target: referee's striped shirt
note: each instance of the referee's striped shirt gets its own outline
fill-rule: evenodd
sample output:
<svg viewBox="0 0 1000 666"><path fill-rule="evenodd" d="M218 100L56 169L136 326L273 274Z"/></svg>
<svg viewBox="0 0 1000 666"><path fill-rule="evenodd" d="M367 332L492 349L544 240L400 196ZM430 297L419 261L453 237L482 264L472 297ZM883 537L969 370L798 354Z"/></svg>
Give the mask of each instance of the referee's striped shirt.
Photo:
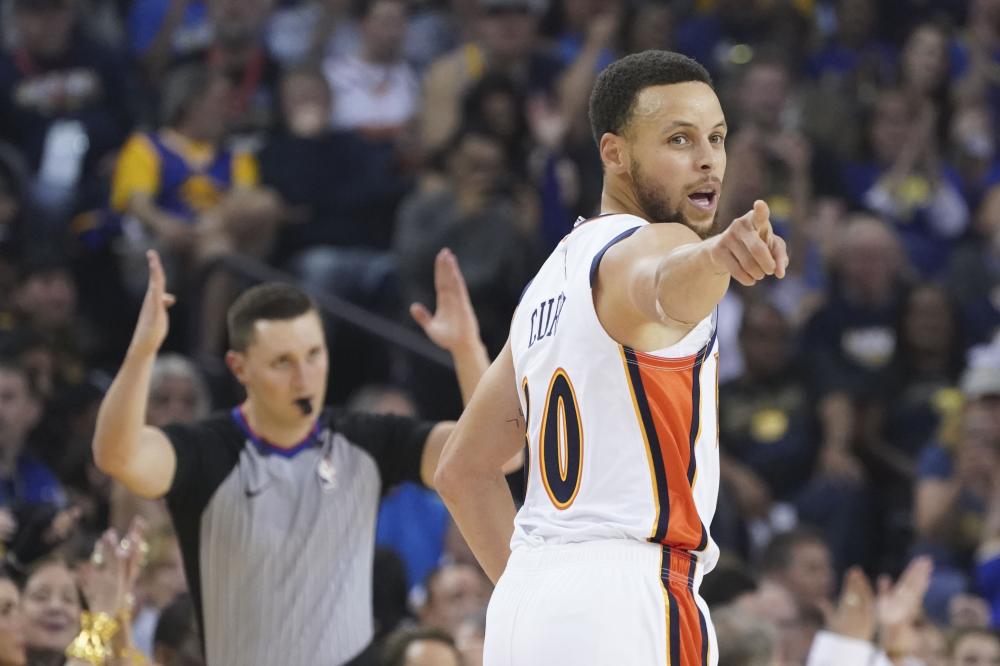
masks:
<svg viewBox="0 0 1000 666"><path fill-rule="evenodd" d="M375 522L381 494L403 480L420 482L420 460L431 424L395 416L323 413L310 437L292 449L276 448L251 431L238 407L193 425L172 425L164 429L176 452L178 465L166 500L182 547L184 566L202 630L208 666L333 666L346 663L366 649L372 638L372 574Z"/></svg>

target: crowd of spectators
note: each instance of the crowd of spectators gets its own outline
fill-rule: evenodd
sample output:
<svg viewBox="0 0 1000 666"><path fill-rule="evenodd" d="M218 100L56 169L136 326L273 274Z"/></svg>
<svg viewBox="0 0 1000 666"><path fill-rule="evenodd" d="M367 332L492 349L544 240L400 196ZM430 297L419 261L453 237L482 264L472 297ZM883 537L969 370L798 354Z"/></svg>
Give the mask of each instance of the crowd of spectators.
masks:
<svg viewBox="0 0 1000 666"><path fill-rule="evenodd" d="M49 663L76 635L81 598L73 579L109 525L123 534L136 514L148 522L149 560L136 583L135 644L152 657L158 618L167 619L176 663L191 663L190 615L176 541L162 505L130 496L96 470L89 450L97 406L124 353L145 286L145 249L159 249L178 303L151 393L150 424L195 419L238 398L222 364L225 308L248 280L219 260L238 252L290 273L315 293L330 293L416 329L405 309L411 301L434 302L434 256L449 246L462 267L487 349L498 353L523 286L576 218L596 214L602 174L585 110L596 73L622 54L653 48L678 50L710 69L729 121L728 167L718 221L724 224L764 198L792 256L788 278L747 291L734 284L720 307L722 489L713 532L724 558L705 583L728 664L798 665L828 632L862 640L895 635L888 656L916 655L929 666L957 665L969 653L1000 661L1000 469L1000 0L261 0L5 0L0 17L0 539L13 586L0 577L0 644L12 614L22 613L31 663ZM388 664L479 664L489 585L433 492L405 485L384 499L377 537L375 621ZM462 405L450 370L408 355L342 322L330 320L332 402L366 410L455 419ZM863 572L900 578L898 586L874 585L879 610L861 618L870 586ZM899 588L921 589L922 609L911 613Z"/></svg>

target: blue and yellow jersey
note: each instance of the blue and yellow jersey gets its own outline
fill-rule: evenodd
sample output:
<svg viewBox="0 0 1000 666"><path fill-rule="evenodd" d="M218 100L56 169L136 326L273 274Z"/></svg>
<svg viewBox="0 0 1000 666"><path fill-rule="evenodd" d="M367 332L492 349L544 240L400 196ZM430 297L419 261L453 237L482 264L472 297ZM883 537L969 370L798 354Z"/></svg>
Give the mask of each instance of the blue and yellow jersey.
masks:
<svg viewBox="0 0 1000 666"><path fill-rule="evenodd" d="M176 216L193 221L198 215L220 203L227 192L236 188L255 186L260 181L256 159L248 153L235 153L212 145L191 140L171 130L162 130L155 133L136 132L126 143L120 152L112 183L111 207L118 214L125 212L133 195L141 193L151 196L157 206Z"/></svg>

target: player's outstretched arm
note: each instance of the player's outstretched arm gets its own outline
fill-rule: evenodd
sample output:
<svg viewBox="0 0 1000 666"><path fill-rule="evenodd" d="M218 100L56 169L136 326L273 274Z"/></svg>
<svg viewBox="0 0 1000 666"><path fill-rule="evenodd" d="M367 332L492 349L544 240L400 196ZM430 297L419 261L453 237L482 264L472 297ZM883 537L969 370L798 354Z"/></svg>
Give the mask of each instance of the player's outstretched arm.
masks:
<svg viewBox="0 0 1000 666"><path fill-rule="evenodd" d="M167 308L174 303L174 296L165 292L165 276L157 253L150 250L147 254L150 276L147 290L133 336L124 360L100 407L92 447L97 467L121 482L134 493L146 497L160 497L168 491L173 478L176 462L174 450L162 431L145 425L146 411L152 367L168 330Z"/></svg>
<svg viewBox="0 0 1000 666"><path fill-rule="evenodd" d="M731 278L749 287L769 274L783 278L788 259L784 241L772 231L767 204L758 200L751 211L735 220L724 232L702 241L692 229L679 224L655 224L644 227L630 237L610 248L600 266L598 281L598 306L603 321L623 321L633 323L632 328L653 322L678 330L678 339L712 312L724 295Z"/></svg>
<svg viewBox="0 0 1000 666"><path fill-rule="evenodd" d="M524 446L525 424L518 397L512 356L509 341L486 373L444 447L434 480L435 487L440 494L480 564L492 581L496 582L503 571L509 558L515 508L502 468Z"/></svg>

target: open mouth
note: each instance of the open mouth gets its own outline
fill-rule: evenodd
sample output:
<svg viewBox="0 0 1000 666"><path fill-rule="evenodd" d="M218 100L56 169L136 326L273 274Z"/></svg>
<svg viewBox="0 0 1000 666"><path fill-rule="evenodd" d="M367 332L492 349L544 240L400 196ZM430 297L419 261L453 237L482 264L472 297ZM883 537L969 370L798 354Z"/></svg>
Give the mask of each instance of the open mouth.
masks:
<svg viewBox="0 0 1000 666"><path fill-rule="evenodd" d="M689 201L697 208L701 210L709 211L714 209L718 198L716 192L707 190L694 192L688 195Z"/></svg>

